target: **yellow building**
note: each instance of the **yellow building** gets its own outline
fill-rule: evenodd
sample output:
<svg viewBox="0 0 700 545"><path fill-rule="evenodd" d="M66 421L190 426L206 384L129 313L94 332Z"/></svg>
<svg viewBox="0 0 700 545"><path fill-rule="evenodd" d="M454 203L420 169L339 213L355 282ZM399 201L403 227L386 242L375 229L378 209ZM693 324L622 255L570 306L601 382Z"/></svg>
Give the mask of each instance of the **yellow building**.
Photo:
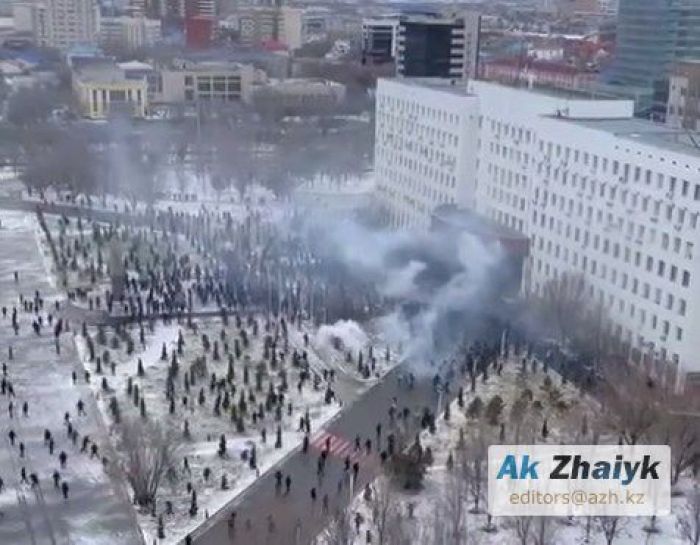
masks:
<svg viewBox="0 0 700 545"><path fill-rule="evenodd" d="M92 119L103 119L113 115L126 115L139 118L145 117L148 106L148 86L146 77L128 77L124 70L115 65L86 66L73 74L73 89L79 103L82 115Z"/></svg>

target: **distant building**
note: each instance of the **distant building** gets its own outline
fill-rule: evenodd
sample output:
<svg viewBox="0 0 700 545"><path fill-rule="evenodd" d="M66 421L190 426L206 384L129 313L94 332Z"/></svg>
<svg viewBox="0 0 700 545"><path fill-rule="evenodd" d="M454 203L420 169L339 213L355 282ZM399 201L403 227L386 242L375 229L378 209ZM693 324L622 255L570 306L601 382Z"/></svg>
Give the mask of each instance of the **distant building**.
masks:
<svg viewBox="0 0 700 545"><path fill-rule="evenodd" d="M139 61L132 60L132 61L117 63L117 67L122 70L128 79L145 79L147 83L147 92L148 102L151 103L158 95L160 87L160 78L158 73L152 65Z"/></svg>
<svg viewBox="0 0 700 545"><path fill-rule="evenodd" d="M41 4L37 4L37 12L33 20L37 23L33 30L37 44L60 49L64 51L75 45L88 44L97 44L99 35L99 6L96 0L46 0Z"/></svg>
<svg viewBox="0 0 700 545"><path fill-rule="evenodd" d="M544 41L540 43L532 43L528 45L528 57L539 60L548 61L561 61L564 57L564 49L563 45L549 41Z"/></svg>
<svg viewBox="0 0 700 545"><path fill-rule="evenodd" d="M397 76L402 77L465 79L475 77L478 57L480 24L480 14L466 12L458 15L446 16L435 14L405 15L400 17L397 38Z"/></svg>
<svg viewBox="0 0 700 545"><path fill-rule="evenodd" d="M280 39L289 49L293 51L312 41L325 38L328 31L328 26L327 21L329 17L329 13L327 9L318 7L295 7L283 6L281 9L281 15L282 19Z"/></svg>
<svg viewBox="0 0 700 545"><path fill-rule="evenodd" d="M185 34L185 41L188 48L193 49L206 49L211 45L214 34L215 23L215 19L208 16L190 15L185 18L184 26Z"/></svg>
<svg viewBox="0 0 700 545"><path fill-rule="evenodd" d="M516 56L502 59L492 59L485 61L481 64L481 78L513 85L520 85L532 87L546 87L562 89L577 90L591 88L599 76L595 73L582 70L563 62L542 61L530 59L521 59Z"/></svg>
<svg viewBox="0 0 700 545"><path fill-rule="evenodd" d="M362 57L363 63L370 64L380 64L393 61L397 57L399 19L398 15L393 17L371 18L362 20Z"/></svg>
<svg viewBox="0 0 700 545"><path fill-rule="evenodd" d="M282 80L272 80L249 86L243 99L250 105L259 106L264 103L274 107L285 114L296 115L313 113L317 114L329 111L344 101L346 92L345 85L332 81L314 78L291 78Z"/></svg>
<svg viewBox="0 0 700 545"><path fill-rule="evenodd" d="M186 45L191 48L198 49L203 49L207 48L211 45L214 35L215 25L217 14L217 5L215 0L184 0L185 17L184 18Z"/></svg>
<svg viewBox="0 0 700 545"><path fill-rule="evenodd" d="M154 19L149 19L142 16L123 16L111 17L103 16L100 20L100 33L99 37L100 45L108 49L113 48L123 48L127 50L134 50L150 46L161 40L161 24L160 20Z"/></svg>
<svg viewBox="0 0 700 545"><path fill-rule="evenodd" d="M283 19L281 9L275 6L242 6L237 9L235 15L231 17L235 21L234 25L238 32L238 40L242 45L255 46L267 41L279 41L281 36L281 31L283 23Z"/></svg>
<svg viewBox="0 0 700 545"><path fill-rule="evenodd" d="M73 73L73 88L83 116L93 119L103 119L116 114L127 115L133 117L145 117L148 106L148 85L145 77L130 77L125 71L117 65L112 63L100 63L82 67Z"/></svg>
<svg viewBox="0 0 700 545"><path fill-rule="evenodd" d="M226 102L242 100L248 89L255 82L256 70L252 65L226 61L201 61L177 59L168 66L160 70L160 91L155 100L165 103L195 103L201 101L222 101Z"/></svg>
<svg viewBox="0 0 700 545"><path fill-rule="evenodd" d="M46 0L39 2L21 2L13 6L13 16L17 30L31 33L36 44L43 47L52 47L65 51L76 45L94 45L98 43L99 37L99 6L95 0Z"/></svg>
<svg viewBox="0 0 700 545"><path fill-rule="evenodd" d="M677 64L671 75L669 85L669 96L667 108L666 123L670 126L676 128L682 128L692 131L700 131L700 60L697 61L688 61Z"/></svg>
<svg viewBox="0 0 700 545"><path fill-rule="evenodd" d="M616 89L619 93L636 99L638 113L661 117L665 116L669 74L674 63L700 58L700 42L697 38L700 34L700 0L620 0L617 21L617 42L614 57L610 67L603 75L603 81L612 91Z"/></svg>
<svg viewBox="0 0 700 545"><path fill-rule="evenodd" d="M14 27L17 32L33 32L34 28L33 18L34 4L30 2L18 2L13 4L12 8L13 10L13 17Z"/></svg>

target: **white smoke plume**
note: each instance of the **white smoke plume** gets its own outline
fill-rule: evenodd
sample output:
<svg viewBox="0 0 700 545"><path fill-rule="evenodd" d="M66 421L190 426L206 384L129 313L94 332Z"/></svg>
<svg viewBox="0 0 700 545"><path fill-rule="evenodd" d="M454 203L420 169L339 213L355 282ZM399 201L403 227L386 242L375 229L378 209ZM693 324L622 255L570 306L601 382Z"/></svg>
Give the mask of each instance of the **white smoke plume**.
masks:
<svg viewBox="0 0 700 545"><path fill-rule="evenodd" d="M451 354L457 344L476 324L496 294L493 280L503 256L497 244L488 244L467 232L453 237L439 232L413 233L369 229L352 220L311 215L306 220L307 234L323 254L344 264L354 277L364 282L372 282L380 294L393 302L393 310L376 321L384 338L393 345L401 345L403 349L402 359L408 362L419 372L430 369L429 363Z"/></svg>

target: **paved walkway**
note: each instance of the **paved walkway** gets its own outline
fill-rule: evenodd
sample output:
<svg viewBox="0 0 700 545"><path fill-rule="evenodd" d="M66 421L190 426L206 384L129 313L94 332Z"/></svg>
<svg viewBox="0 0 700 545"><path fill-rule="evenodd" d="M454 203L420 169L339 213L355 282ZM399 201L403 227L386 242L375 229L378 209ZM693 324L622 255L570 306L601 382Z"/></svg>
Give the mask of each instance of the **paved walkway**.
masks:
<svg viewBox="0 0 700 545"><path fill-rule="evenodd" d="M37 289L46 301L45 313L61 294L50 282L46 265L49 258L41 255L36 234L37 224L34 213L0 211L0 305L8 308L8 318L0 318L0 361L8 364L8 375L16 394L14 419L8 415L9 396L0 394L0 475L6 487L0 494L0 543L15 545L82 545L132 545L141 543L133 512L120 488L114 486L105 472L100 461L80 452L83 435L87 435L101 445L107 444L98 412L88 387L80 382L72 385L71 372L80 368L71 333L62 335L60 356L56 354L51 328L45 328L39 337L30 327L34 315L19 308L19 293L31 298ZM69 486L69 498L66 502L54 487L51 475L58 468ZM76 446L67 437L62 415L69 410L80 437ZM27 474L36 473L41 484L34 488L20 482L20 469L25 466ZM44 429L50 430L55 438L55 455L50 456L43 439ZM10 315L13 305L18 305L19 335L13 333ZM63 450L68 454L67 468L62 471L59 466L58 453ZM81 398L86 404L87 416L77 416L76 403ZM20 415L23 401L29 402L29 417ZM14 447L9 444L8 433L12 428L17 435ZM25 456L20 458L19 441L25 444ZM9 345L13 350L13 360L8 360ZM19 282L14 281L14 271L19 271Z"/></svg>

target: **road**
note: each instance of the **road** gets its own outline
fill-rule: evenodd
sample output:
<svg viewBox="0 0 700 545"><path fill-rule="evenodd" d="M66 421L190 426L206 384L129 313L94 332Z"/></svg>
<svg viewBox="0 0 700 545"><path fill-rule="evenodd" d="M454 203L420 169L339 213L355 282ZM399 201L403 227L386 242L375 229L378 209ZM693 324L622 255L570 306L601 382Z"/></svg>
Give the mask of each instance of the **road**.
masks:
<svg viewBox="0 0 700 545"><path fill-rule="evenodd" d="M435 393L432 378L439 372L444 379L450 367L438 369L425 365L417 371L419 375L413 390L399 384L398 377L405 373L405 363L393 369L380 381L358 398L322 431L312 434L312 448L306 455L299 448L260 478L256 484L245 491L198 528L192 535L194 545L306 545L312 542L326 526L329 518L336 510L347 506L355 495L378 476L382 468L376 448L376 424L382 422L383 449L386 437L391 431L388 410L395 396L398 400L399 410L408 407L414 416L402 431L408 445L420 430L418 417L426 406L437 415L456 395L457 387L444 394ZM338 494L338 482L344 474L344 459L348 454L360 464L358 481L353 490L344 487L342 493ZM493 329L493 325L485 321L470 321L469 338L498 343L501 332ZM317 460L326 438L331 435L331 453L324 479L320 484L316 474ZM277 470L292 477L292 489L289 495L280 497L275 494L275 474ZM372 439L373 447L371 456L359 456L354 450L355 435ZM328 494L330 501L328 512L323 512L321 501L324 494ZM231 512L236 512L235 533L228 530ZM272 515L275 525L275 532L268 532L267 515ZM316 486L318 499L312 506L310 490ZM245 528L248 518L253 528Z"/></svg>
<svg viewBox="0 0 700 545"><path fill-rule="evenodd" d="M68 439L63 422L64 411L70 411L76 428L82 436L86 434L102 446L108 442L89 388L86 384L73 385L70 374L79 367L71 332L62 336L60 355L56 354L53 336L47 327L39 337L31 330L33 315L18 308L19 334L14 335L10 317L0 318L0 361L8 365L8 379L12 382L16 396L14 419L8 415L9 395L0 395L0 475L6 487L0 494L0 543L15 545L48 545L87 544L132 545L142 543L132 510L121 489L110 480L98 459L90 460L88 455L80 453L81 440L75 445ZM61 299L61 293L51 284L35 233L36 221L32 213L0 211L0 305L10 309L19 303L19 293L31 297L37 289L46 301L45 310L56 299ZM69 485L69 498L66 502L52 484L51 473L60 466L57 456L62 449L68 454L67 468L60 473ZM40 485L34 488L20 482L20 467L25 467L27 474L36 472ZM43 438L45 428L52 432L56 445L54 455L50 456ZM78 399L85 401L87 415L79 417L75 412ZM17 434L15 446L11 446L8 436L10 428ZM29 416L21 416L21 404L28 401ZM25 444L25 456L20 456L19 441ZM19 282L14 281L14 271L19 271ZM13 359L9 359L9 346L13 348Z"/></svg>
<svg viewBox="0 0 700 545"><path fill-rule="evenodd" d="M435 407L438 399L429 379L418 381L412 391L398 384L399 369L394 369L385 377L323 430L312 433L311 446L307 454L298 448L285 460L262 476L255 485L247 490L220 513L203 524L193 535L195 545L228 545L233 544L268 545L297 545L310 543L326 525L328 514L323 512L322 499L325 493L329 496L329 513L347 505L355 494L378 475L382 465L376 449L376 424L382 422L382 447L386 448L386 436L390 432L388 410L394 397L399 398L399 408L407 407L418 413L426 406ZM338 494L338 483L344 477L344 460L346 455L359 462L360 469L356 486L351 490L346 484ZM278 469L293 478L290 494L275 495L275 474ZM317 460L328 436L332 441L324 478L320 482L317 476ZM372 438L372 454L366 455L363 447L359 453L354 450L354 437L361 434L363 446L366 438ZM229 530L229 516L234 510L236 514L235 532ZM267 516L272 514L276 529L272 534L268 531ZM312 486L317 489L318 500L313 505L310 493ZM415 422L405 435L410 438L418 430ZM248 518L252 524L252 529L245 528Z"/></svg>

